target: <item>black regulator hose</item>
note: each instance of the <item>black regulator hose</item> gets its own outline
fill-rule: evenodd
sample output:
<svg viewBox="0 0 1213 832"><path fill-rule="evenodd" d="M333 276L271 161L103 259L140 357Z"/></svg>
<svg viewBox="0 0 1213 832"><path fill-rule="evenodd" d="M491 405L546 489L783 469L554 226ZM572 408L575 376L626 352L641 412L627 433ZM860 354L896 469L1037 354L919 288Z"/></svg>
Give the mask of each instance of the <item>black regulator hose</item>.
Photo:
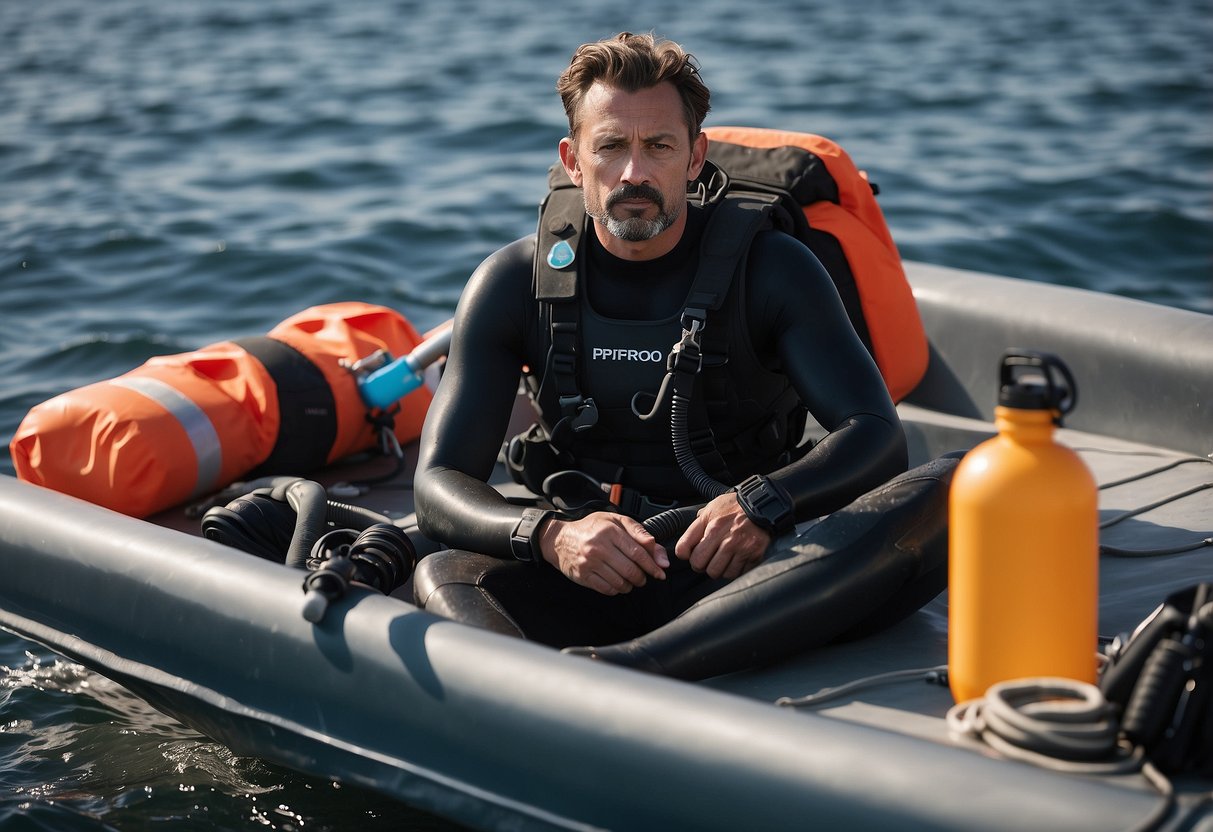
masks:
<svg viewBox="0 0 1213 832"><path fill-rule="evenodd" d="M714 479L705 471L693 452L689 435L689 425L690 397L681 394L676 390L672 394L670 413L672 442L676 460L683 474L701 495L709 500L731 491L731 487Z"/></svg>
<svg viewBox="0 0 1213 832"><path fill-rule="evenodd" d="M336 525L362 530L366 529L376 524L391 524L390 518L366 508L330 500L327 503L326 519Z"/></svg>
<svg viewBox="0 0 1213 832"><path fill-rule="evenodd" d="M688 308L683 320L684 326L683 336L671 351L667 359L667 371L651 408L645 411L640 407L641 392L633 396L631 406L633 414L643 422L656 417L668 396L670 404L670 423L672 444L678 466L683 474L701 496L709 500L732 490L731 486L720 482L707 473L695 456L690 438L689 415L695 380L702 364L702 356L698 333L702 330L703 318L694 316Z"/></svg>
<svg viewBox="0 0 1213 832"><path fill-rule="evenodd" d="M271 493L271 498L288 504L296 513L295 525L285 562L288 567L304 569L313 547L324 531L327 511L327 493L321 485L313 481L298 479L275 487Z"/></svg>
<svg viewBox="0 0 1213 832"><path fill-rule="evenodd" d="M320 537L325 533L328 521L338 526L361 530L377 523L390 523L389 519L373 511L356 506L328 500L325 488L314 481L298 479L274 487L271 498L287 503L298 515L285 562L288 567L307 569L307 561Z"/></svg>
<svg viewBox="0 0 1213 832"><path fill-rule="evenodd" d="M663 543L676 540L691 524L704 504L699 505L678 507L666 510L643 521L642 525L658 542Z"/></svg>

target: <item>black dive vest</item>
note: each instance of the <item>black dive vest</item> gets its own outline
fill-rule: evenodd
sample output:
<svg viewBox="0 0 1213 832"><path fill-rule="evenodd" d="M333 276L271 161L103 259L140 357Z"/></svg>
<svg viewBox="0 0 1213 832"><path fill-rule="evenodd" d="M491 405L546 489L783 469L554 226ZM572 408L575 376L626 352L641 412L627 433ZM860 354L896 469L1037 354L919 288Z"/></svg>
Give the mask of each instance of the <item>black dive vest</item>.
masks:
<svg viewBox="0 0 1213 832"><path fill-rule="evenodd" d="M694 317L702 322L702 369L695 375L690 413L691 443L697 460L714 479L732 486L754 473L768 473L790 460L802 435L805 411L787 378L764 368L753 353L742 303L746 254L756 231L768 225L767 210L748 199L727 198L712 206L700 246L697 272L681 314L660 321L621 321L608 319L591 308L584 288L586 214L582 194L556 165L551 175L552 187L541 209L535 260L535 296L541 304L540 325L550 333L551 356L541 378L532 380L548 437L567 465L608 483L619 483L654 499L694 502L702 500L677 465L672 444L668 401L645 421L635 413L651 411L666 373L668 356Z"/></svg>

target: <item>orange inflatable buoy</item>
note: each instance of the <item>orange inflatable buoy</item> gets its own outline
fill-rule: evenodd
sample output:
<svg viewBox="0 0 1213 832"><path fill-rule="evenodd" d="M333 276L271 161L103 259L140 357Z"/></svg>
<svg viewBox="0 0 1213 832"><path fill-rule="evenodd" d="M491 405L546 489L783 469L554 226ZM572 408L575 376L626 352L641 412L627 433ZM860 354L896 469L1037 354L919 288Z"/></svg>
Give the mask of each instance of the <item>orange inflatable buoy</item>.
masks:
<svg viewBox="0 0 1213 832"><path fill-rule="evenodd" d="M396 357L407 354L423 339L404 317L392 310L356 301L312 307L280 323L268 335L218 343L190 353L155 357L125 375L66 392L32 408L9 443L17 477L139 518L215 491L251 473L288 474L304 473L375 444L375 427L367 420L354 375L343 366L383 349ZM400 442L417 438L432 395L422 386L403 399L393 427Z"/></svg>

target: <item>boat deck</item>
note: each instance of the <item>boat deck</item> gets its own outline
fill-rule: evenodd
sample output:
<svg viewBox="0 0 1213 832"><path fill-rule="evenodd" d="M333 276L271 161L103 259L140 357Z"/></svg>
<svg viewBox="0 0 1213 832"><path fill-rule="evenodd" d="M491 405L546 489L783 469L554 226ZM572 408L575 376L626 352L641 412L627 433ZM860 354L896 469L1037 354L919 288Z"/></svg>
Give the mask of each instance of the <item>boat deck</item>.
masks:
<svg viewBox="0 0 1213 832"><path fill-rule="evenodd" d="M1073 430L1060 429L1058 440L1076 450L1092 471L1100 488L1101 545L1144 553L1136 556L1102 556L1100 562L1100 636L1107 639L1131 633L1170 593L1213 577L1213 459ZM944 676L926 673L947 664L947 592L890 630L850 643L827 646L778 664L712 678L700 684L720 691L772 704L783 698L799 698L886 674L922 669L920 676L862 686L804 709L820 715L950 744L945 717L953 702ZM912 466L951 451L967 449L994 434L991 422L949 415L905 403L898 407L909 438ZM359 494L339 497L388 516L400 525L411 525L413 505L408 474ZM327 472L321 479L328 486L371 477L392 465L380 456ZM197 533L196 521L175 511L157 518L162 524ZM526 493L510 481L502 466L498 466L496 484L506 494ZM406 473L415 467L416 445L404 447ZM1190 550L1170 555L1147 554L1153 551L1188 546ZM411 600L411 584L394 593L404 601ZM524 404L519 405L516 426L529 417Z"/></svg>
<svg viewBox="0 0 1213 832"><path fill-rule="evenodd" d="M1100 636L1109 638L1129 633L1171 593L1213 577L1213 460L1097 435L1062 429L1057 438L1080 453L1100 485L1101 545L1128 550L1154 550L1193 545L1191 550L1174 555L1100 557ZM947 663L947 597L945 592L922 610L884 633L848 644L828 646L772 667L715 678L705 685L772 703L782 697L799 697L888 672L941 666ZM948 688L919 679L877 685L835 698L812 709L817 714L949 742L944 716L953 703ZM903 404L900 408L916 463L951 450L970 447L993 433L990 423L940 414ZM1159 501L1158 507L1126 517Z"/></svg>

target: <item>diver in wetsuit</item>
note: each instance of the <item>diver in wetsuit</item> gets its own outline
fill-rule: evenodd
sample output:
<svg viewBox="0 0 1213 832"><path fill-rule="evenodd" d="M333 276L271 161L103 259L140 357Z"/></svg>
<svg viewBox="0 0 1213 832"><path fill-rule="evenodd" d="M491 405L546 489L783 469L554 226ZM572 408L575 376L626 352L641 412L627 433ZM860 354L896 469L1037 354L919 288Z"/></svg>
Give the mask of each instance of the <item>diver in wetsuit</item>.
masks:
<svg viewBox="0 0 1213 832"><path fill-rule="evenodd" d="M424 558L416 574L416 601L437 614L559 646L616 642L647 632L761 563L775 535L799 521L833 512L907 468L906 439L882 378L849 321L828 274L808 249L786 234L759 232L714 324L728 327L728 362L704 372L703 387L724 390L733 407L708 416L720 452L737 482L755 474L767 505L761 512L732 490L710 500L671 548L656 540L635 519L609 507L580 514L538 512L509 502L487 484L511 413L521 369L527 367L546 426L562 419L559 393L551 382L552 331L535 291L536 237L523 238L494 253L474 272L459 303L447 369L425 423L415 484L418 522L424 534L452 548ZM708 141L700 130L710 99L692 59L675 44L628 34L579 48L558 84L569 119L569 134L558 147L564 171L583 191L589 228L575 256L581 291L581 378L585 394L597 401L600 423L576 434L565 450L574 469L615 464L613 481L641 490L653 504L704 502L677 469L665 419L643 424L630 410L634 393L657 390L698 265L708 210L688 202L687 187L704 166ZM790 400L810 413L828 434L810 447L797 444L795 409L778 404Z"/></svg>

